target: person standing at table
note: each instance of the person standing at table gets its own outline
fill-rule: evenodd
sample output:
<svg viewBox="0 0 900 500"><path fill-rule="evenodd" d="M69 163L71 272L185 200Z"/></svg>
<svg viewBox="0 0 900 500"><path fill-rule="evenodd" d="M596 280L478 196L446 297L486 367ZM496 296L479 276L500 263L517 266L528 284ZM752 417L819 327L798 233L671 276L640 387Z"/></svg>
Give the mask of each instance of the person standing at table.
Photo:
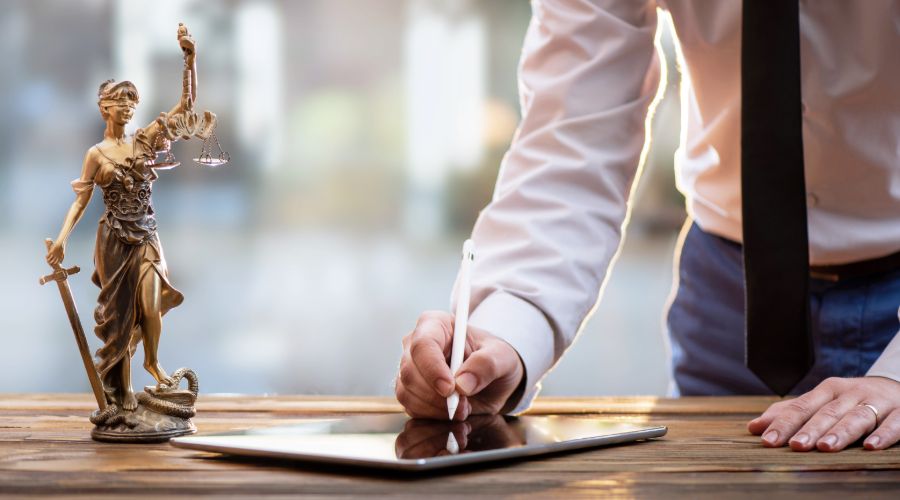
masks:
<svg viewBox="0 0 900 500"><path fill-rule="evenodd" d="M900 2L890 0L791 2L702 2L694 0L536 0L519 67L522 120L500 171L493 199L478 217L472 236L478 249L474 271L467 359L453 379L446 360L454 319L447 312L423 312L413 332L406 336L396 386L397 398L412 417L446 418L445 398L455 389L463 395L455 419L473 414L517 413L529 408L543 378L570 345L595 304L610 261L619 247L628 199L647 142L646 122L660 92L660 58L654 46L658 7L669 11L677 38L682 74L682 142L677 154L678 186L686 197L689 216L679 244L677 293L667 315L676 395L793 394L800 397L776 403L747 425L767 446L838 451L864 436L866 449L885 449L900 439L900 121Z"/></svg>

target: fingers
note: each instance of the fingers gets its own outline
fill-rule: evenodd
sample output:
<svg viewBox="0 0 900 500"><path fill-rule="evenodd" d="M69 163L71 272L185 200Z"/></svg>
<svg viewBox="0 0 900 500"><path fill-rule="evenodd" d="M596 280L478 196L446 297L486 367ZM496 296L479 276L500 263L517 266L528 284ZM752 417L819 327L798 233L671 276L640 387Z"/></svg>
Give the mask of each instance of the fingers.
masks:
<svg viewBox="0 0 900 500"><path fill-rule="evenodd" d="M46 257L47 262L52 266L55 266L61 263L63 259L62 255L58 252L52 252L54 253L49 253Z"/></svg>
<svg viewBox="0 0 900 500"><path fill-rule="evenodd" d="M413 393L400 384L395 387L395 394L398 401L404 408L407 414L414 418L421 418L441 420L448 420L448 410L446 404L446 399L442 400L442 404L435 404L433 400L429 399L425 399ZM455 421L465 420L471 412L471 408L470 403L467 398L461 396L456 412L452 419Z"/></svg>
<svg viewBox="0 0 900 500"><path fill-rule="evenodd" d="M446 313L425 313L419 320L415 329L409 341L409 355L416 368L423 378L437 393L445 398L451 394L454 388L453 378L446 357L452 338L452 320L450 315Z"/></svg>
<svg viewBox="0 0 900 500"><path fill-rule="evenodd" d="M755 434L761 434L764 446L777 447L789 442L791 449L795 451L809 451L815 449L826 452L834 452L842 450L869 434L863 446L870 450L884 449L900 441L900 409L895 405L900 399L900 382L880 377L862 377L857 379L837 378L828 379L811 391L796 399L774 403L762 416L748 423L748 429Z"/></svg>
<svg viewBox="0 0 900 500"><path fill-rule="evenodd" d="M432 385L428 383L411 360L407 354L402 359L395 390L398 400L405 408L410 416L417 418L428 418L446 420L448 416L447 402L445 397L436 392ZM465 397L461 397L454 419L459 420L464 419L468 416L470 409Z"/></svg>
<svg viewBox="0 0 900 500"><path fill-rule="evenodd" d="M778 402L772 405L759 417L748 423L748 430L754 434L762 434L770 428L778 418L785 418L791 421L801 420L800 425L804 422L823 406L835 398L834 383L829 381L825 381L812 390L794 399ZM783 424L774 430L785 429Z"/></svg>
<svg viewBox="0 0 900 500"><path fill-rule="evenodd" d="M823 406L794 434L783 436L785 440L790 439L790 447L796 451L807 451L813 449L823 436L842 420L848 412L858 405L860 396L852 395L847 395L834 400Z"/></svg>
<svg viewBox="0 0 900 500"><path fill-rule="evenodd" d="M464 362L457 373L456 382L459 392L470 397L473 413L484 414L494 414L500 411L521 380L523 372L518 355L512 347L504 341L497 338L488 338L477 347Z"/></svg>
<svg viewBox="0 0 900 500"><path fill-rule="evenodd" d="M435 390L432 384L428 382L411 360L409 355L404 355L402 359L398 377L398 383L416 396L437 406L445 404L446 398Z"/></svg>
<svg viewBox="0 0 900 500"><path fill-rule="evenodd" d="M864 442L864 447L868 450L880 450L885 449L897 443L900 438L900 409L894 409L884 420L881 424Z"/></svg>
<svg viewBox="0 0 900 500"><path fill-rule="evenodd" d="M464 419L474 412L481 413L498 413L521 381L524 371L520 359L514 348L504 341L478 328L470 327L466 339L466 350L468 356L454 377L449 367L448 357L451 349L453 323L451 314L441 312L432 312L421 315L414 331L403 339L404 354L402 358L396 386L397 397L411 416L447 419L446 398L456 390L460 393L460 403L454 419Z"/></svg>
<svg viewBox="0 0 900 500"><path fill-rule="evenodd" d="M835 397L835 381L825 381L814 389L797 398L772 404L760 417L749 422L748 429L753 434L762 434L762 439L764 446L773 447L783 446L798 430L803 425L824 406L833 401Z"/></svg>
<svg viewBox="0 0 900 500"><path fill-rule="evenodd" d="M45 242L47 246L47 250L46 261L52 266L59 264L63 261L65 252L64 245L57 245L50 240L48 238Z"/></svg>
<svg viewBox="0 0 900 500"><path fill-rule="evenodd" d="M403 339L404 352L400 365L395 391L398 401L402 404L409 415L420 418L448 419L446 398L454 391L453 378L446 360L452 338L452 318L449 314L441 312L428 312L421 316L414 331ZM454 419L465 419L471 410L470 404L466 397L461 397Z"/></svg>
<svg viewBox="0 0 900 500"><path fill-rule="evenodd" d="M828 431L823 437L816 442L816 446L820 451L833 452L842 450L847 446L856 441L864 435L874 429L877 424L877 417L871 409L863 405L857 404L854 407L845 412L842 418L832 427Z"/></svg>
<svg viewBox="0 0 900 500"><path fill-rule="evenodd" d="M488 346L474 352L461 366L457 374L456 382L461 394L468 395L477 394L500 376L505 373L506 364L497 349Z"/></svg>

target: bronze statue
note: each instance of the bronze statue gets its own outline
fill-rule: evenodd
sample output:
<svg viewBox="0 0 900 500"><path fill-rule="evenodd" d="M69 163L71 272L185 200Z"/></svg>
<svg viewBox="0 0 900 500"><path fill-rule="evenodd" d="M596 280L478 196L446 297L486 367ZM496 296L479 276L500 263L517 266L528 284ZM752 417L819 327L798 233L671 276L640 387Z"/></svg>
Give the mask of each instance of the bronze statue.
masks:
<svg viewBox="0 0 900 500"><path fill-rule="evenodd" d="M200 137L205 142L198 163L214 166L228 161L225 152L214 159L208 151L209 140L214 137L215 115L207 111L201 117L192 110L197 91L195 43L185 26L179 25L177 37L184 56L184 74L181 101L149 125L127 137L125 130L140 99L136 86L128 81L105 81L98 90L98 106L106 125L102 141L87 150L80 177L71 183L76 194L56 241L47 241L48 251L46 259L55 272L40 281L57 281L100 407L90 418L96 426L91 435L96 439L106 441L148 442L158 441L197 431L191 421L197 392L197 378L191 370L182 369L170 374L164 369L157 356L164 314L183 302L183 296L170 282L151 201L152 186L158 171L179 166L170 153L171 141ZM99 222L94 255L95 271L91 279L100 289L95 314L95 333L103 342L94 362L90 359L80 322L65 281L68 275L78 271L77 267L66 270L61 267L67 240L91 199L95 185L101 187L105 211ZM140 341L145 353L143 366L158 383L135 395L131 380L131 360ZM178 388L183 377L189 383L186 390Z"/></svg>

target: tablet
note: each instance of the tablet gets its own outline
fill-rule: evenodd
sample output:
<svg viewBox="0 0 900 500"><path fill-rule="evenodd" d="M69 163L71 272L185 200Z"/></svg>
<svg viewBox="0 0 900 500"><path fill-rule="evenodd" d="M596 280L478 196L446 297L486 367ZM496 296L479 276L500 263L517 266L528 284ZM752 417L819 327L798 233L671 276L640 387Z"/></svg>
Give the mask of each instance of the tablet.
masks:
<svg viewBox="0 0 900 500"><path fill-rule="evenodd" d="M201 435L174 438L170 442L177 447L236 455L409 471L421 471L534 456L624 443L660 437L666 434L667 428L660 426L643 426L619 420L570 416L526 416L520 417L476 416L462 422L410 419L403 414L358 416L346 418L312 419L288 426L244 430L225 434Z"/></svg>

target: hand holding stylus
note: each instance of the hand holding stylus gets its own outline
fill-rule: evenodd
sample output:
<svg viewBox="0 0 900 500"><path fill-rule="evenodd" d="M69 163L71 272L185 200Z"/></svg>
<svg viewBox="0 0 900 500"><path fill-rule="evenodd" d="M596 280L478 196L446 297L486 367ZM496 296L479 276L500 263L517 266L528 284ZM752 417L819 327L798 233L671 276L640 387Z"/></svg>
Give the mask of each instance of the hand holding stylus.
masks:
<svg viewBox="0 0 900 500"><path fill-rule="evenodd" d="M522 380L524 371L519 355L512 346L502 339L480 328L468 325L463 346L463 361L456 372L451 371L450 362L455 324L454 316L444 311L430 311L420 315L414 330L403 338L403 353L395 386L396 397L410 416L419 418L446 419L448 414L447 399L455 390L460 396L453 420L464 420L471 415L500 413Z"/></svg>

